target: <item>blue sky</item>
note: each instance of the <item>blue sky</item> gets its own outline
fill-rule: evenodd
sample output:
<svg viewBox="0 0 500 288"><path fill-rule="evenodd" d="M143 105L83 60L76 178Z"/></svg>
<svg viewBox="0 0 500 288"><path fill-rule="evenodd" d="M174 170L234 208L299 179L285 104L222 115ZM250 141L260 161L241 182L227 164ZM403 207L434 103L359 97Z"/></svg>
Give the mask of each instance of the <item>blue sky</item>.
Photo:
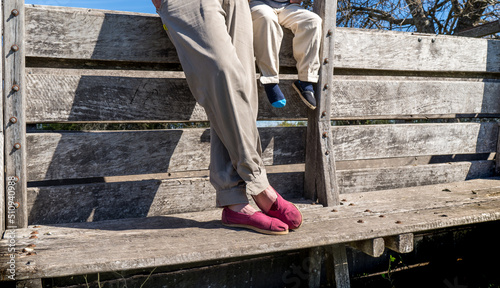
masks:
<svg viewBox="0 0 500 288"><path fill-rule="evenodd" d="M103 9L108 10L127 11L147 13L156 13L153 5L151 0L25 0L26 5L27 4L48 5L55 6L80 7L84 8Z"/></svg>

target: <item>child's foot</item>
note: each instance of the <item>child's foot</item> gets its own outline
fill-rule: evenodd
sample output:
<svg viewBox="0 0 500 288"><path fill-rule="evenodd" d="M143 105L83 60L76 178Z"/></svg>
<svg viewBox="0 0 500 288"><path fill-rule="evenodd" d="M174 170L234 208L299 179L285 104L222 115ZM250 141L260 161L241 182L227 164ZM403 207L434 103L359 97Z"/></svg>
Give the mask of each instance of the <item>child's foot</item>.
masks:
<svg viewBox="0 0 500 288"><path fill-rule="evenodd" d="M279 87L278 84L272 83L274 84L264 84L265 91L270 102L273 107L277 108L281 108L285 106L286 104L286 100L283 93L282 92Z"/></svg>
<svg viewBox="0 0 500 288"><path fill-rule="evenodd" d="M293 83L294 90L295 89L304 103L311 109L316 109L316 100L314 96L314 92L313 83L298 80Z"/></svg>

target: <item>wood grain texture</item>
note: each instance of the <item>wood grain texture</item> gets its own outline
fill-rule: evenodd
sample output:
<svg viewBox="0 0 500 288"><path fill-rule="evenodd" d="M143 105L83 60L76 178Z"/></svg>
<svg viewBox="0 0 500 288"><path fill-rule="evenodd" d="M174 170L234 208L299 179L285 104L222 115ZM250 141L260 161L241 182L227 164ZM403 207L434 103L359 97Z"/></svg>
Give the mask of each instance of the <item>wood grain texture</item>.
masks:
<svg viewBox="0 0 500 288"><path fill-rule="evenodd" d="M178 63L176 52L162 28L160 19L157 15L87 9L40 6L27 6L27 56L74 59L83 59L172 63ZM335 34L335 56L334 67L341 68L422 71L498 72L500 71L500 41L437 35L413 35L409 33L401 32L337 28ZM291 36L288 30L282 46L280 63L284 66L295 66L291 50ZM476 51L472 55L469 51Z"/></svg>
<svg viewBox="0 0 500 288"><path fill-rule="evenodd" d="M16 211L12 215L16 218L8 218L6 228L27 227L28 223L26 189L27 185L26 172L26 131L25 108L26 104L25 61L25 17L24 0L7 0L3 2L3 65L4 69L3 82L3 115L4 131L5 179L12 179L16 176L17 182L7 187L7 210ZM19 13L16 17L12 12L15 8ZM19 207L13 210L15 206Z"/></svg>
<svg viewBox="0 0 500 288"><path fill-rule="evenodd" d="M337 161L345 160L382 158L412 156L475 153L485 153L496 152L496 147L498 128L496 123L460 123L438 124L406 124L386 125L332 126L332 137Z"/></svg>
<svg viewBox="0 0 500 288"><path fill-rule="evenodd" d="M348 244L349 246L358 250L364 253L373 257L379 257L384 253L385 249L385 245L384 238L373 238L375 239L364 240L362 241L352 242Z"/></svg>
<svg viewBox="0 0 500 288"><path fill-rule="evenodd" d="M339 190L342 197L346 194L408 187L412 187L444 183L448 183L495 176L494 170L495 166L493 161L473 161L471 162L460 162L445 164L440 164L409 166L381 168L344 170L338 171Z"/></svg>
<svg viewBox="0 0 500 288"><path fill-rule="evenodd" d="M35 228L20 229L16 234L19 248L35 242L37 255L24 255L23 260L35 264L19 266L16 279L55 277L59 276L155 267L255 255L329 245L409 233L414 233L476 223L500 220L500 203L499 194L472 194L472 190L500 187L500 179L484 179L458 183L348 195L346 200L355 206L340 206L337 213L331 212L332 208L315 205L300 206L304 215L304 225L294 233L278 237L271 237L245 230L224 228L220 223L220 211L211 211L155 217L63 225L52 225ZM39 239L27 239L33 230L39 231ZM0 271L5 274L6 262L3 257L0 262ZM0 243L3 249L8 242L5 238ZM227 245L221 247L222 238ZM448 188L451 192L444 192L443 188ZM362 218L365 223L357 223ZM370 208L372 212L363 212Z"/></svg>
<svg viewBox="0 0 500 288"><path fill-rule="evenodd" d="M27 123L62 122L161 122L208 121L204 109L197 103L192 95L182 72L145 71L88 70L58 69L39 69L29 68L27 76L27 95L30 100L27 104ZM263 87L259 84L259 120L306 119L306 107L291 86L296 76L292 75L282 75L281 88L287 99L287 106L282 109L273 108L265 95Z"/></svg>
<svg viewBox="0 0 500 288"><path fill-rule="evenodd" d="M27 104L27 123L64 122L122 121L127 122L162 121L207 121L207 117L202 108L195 102L182 72L160 72L138 71L51 69L29 68L27 76L27 96L30 100ZM333 93L331 111L334 119L381 117L400 117L404 115L411 117L454 114L500 114L500 81L484 79L461 79L389 77L335 76L331 84ZM291 86L296 77L295 75L281 75L281 88L287 99L287 106L281 109L275 109L270 106L262 86L259 84L259 120L300 119L307 119L307 109Z"/></svg>
<svg viewBox="0 0 500 288"><path fill-rule="evenodd" d="M215 191L209 181L208 176L190 176L182 178L176 178L173 172L172 177L138 180L126 180L132 177L106 177L102 183L37 187L28 188L28 208L30 224L43 224L68 223L117 219L136 217L147 217L180 213L194 212L213 209L215 201ZM338 171L339 190L343 199L354 193L447 183L494 176L494 161L474 161L448 164L441 164L383 168L375 169L359 169ZM298 199L302 196L304 181L304 170L299 171L275 173L267 173L271 185L287 199Z"/></svg>
<svg viewBox="0 0 500 288"><path fill-rule="evenodd" d="M0 169L0 233L3 233L5 231L6 221L6 214L7 208L5 198L5 178L4 169ZM2 133L0 135L0 147L4 147L4 132L3 117L0 117L0 129ZM0 88L1 93L0 100L0 106L3 112L3 105L4 89L3 84ZM3 72L4 60L2 56L2 60L0 62L0 79L3 79ZM0 153L0 163L5 163L4 153ZM3 17L4 13L3 8L3 4L0 8L0 14ZM3 19L0 22L0 31L3 31ZM3 47L1 51L3 56Z"/></svg>
<svg viewBox="0 0 500 288"><path fill-rule="evenodd" d="M333 85L332 112L333 118L350 118L363 117L368 118L385 116L389 119L395 116L407 115L416 117L428 115L435 119L432 115L498 113L500 112L500 81L483 79L469 79L457 80L430 78L382 77L342 77L338 76Z"/></svg>
<svg viewBox="0 0 500 288"><path fill-rule="evenodd" d="M185 213L211 210L215 208L215 190L207 177L194 177L158 180L128 181L109 183L101 183L38 187L33 187L28 189L29 204L28 208L30 225L41 224L54 224L111 220L115 219L149 217L179 213ZM269 173L268 178L271 185L286 199L300 199L303 188L303 172L294 173Z"/></svg>
<svg viewBox="0 0 500 288"><path fill-rule="evenodd" d="M206 170L209 164L210 134L208 129L186 129L182 130L162 130L115 132L109 131L105 132L41 133L28 134L28 175L30 181L111 176L173 172L177 171ZM304 163L305 128L259 128L263 150L262 158L266 165L275 165Z"/></svg>
<svg viewBox="0 0 500 288"><path fill-rule="evenodd" d="M403 234L386 237L384 238L385 244L386 247L398 253L409 253L413 251L414 247L414 237L413 233L407 233Z"/></svg>
<svg viewBox="0 0 500 288"><path fill-rule="evenodd" d="M209 160L209 134L207 129L187 129L183 130L169 130L109 132L28 133L28 178L32 181L159 173L208 169ZM335 154L338 161L414 156L496 152L497 132L498 126L494 123L455 123L451 124L412 124L390 125L336 126L331 128ZM278 165L304 163L306 132L302 126L293 128L263 128L259 130L264 151L263 160L266 165Z"/></svg>

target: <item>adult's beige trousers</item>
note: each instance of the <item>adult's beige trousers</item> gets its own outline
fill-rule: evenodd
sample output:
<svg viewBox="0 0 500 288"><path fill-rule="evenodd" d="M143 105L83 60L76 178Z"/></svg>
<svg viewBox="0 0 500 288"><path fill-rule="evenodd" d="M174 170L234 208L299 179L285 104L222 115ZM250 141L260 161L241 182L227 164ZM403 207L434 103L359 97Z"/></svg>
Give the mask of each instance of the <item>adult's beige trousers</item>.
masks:
<svg viewBox="0 0 500 288"><path fill-rule="evenodd" d="M252 33L252 20L247 0L163 0L158 10L167 33L175 46L189 86L194 97L204 108L210 121L211 129L211 147L210 180L216 191L216 203L218 207L249 202L246 194L255 195L268 188L269 184L261 156L262 151L260 139L256 125L258 103Z"/></svg>
<svg viewBox="0 0 500 288"><path fill-rule="evenodd" d="M262 84L279 83L279 53L283 37L283 31L282 26L291 30L294 35L293 42L293 56L297 62L296 66L299 80L316 83L318 80L318 74L320 66L319 51L321 43L322 25L322 20L318 15L305 9L297 4L292 4L279 8L274 8L260 1L252 0L250 4L253 22L255 55L261 75L260 80Z"/></svg>

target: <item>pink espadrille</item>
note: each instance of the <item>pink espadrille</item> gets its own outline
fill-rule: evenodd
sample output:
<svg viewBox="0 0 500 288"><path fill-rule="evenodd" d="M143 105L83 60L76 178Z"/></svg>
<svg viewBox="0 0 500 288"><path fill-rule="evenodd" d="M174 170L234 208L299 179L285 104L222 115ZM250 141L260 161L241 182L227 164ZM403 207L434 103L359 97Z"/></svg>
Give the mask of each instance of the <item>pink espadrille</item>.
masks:
<svg viewBox="0 0 500 288"><path fill-rule="evenodd" d="M233 211L226 207L222 211L222 224L226 226L231 227L245 228L253 230L260 233L272 235L283 235L288 233L288 225L284 223L280 220L275 218L270 217L261 212L255 212L254 214L250 215Z"/></svg>
<svg viewBox="0 0 500 288"><path fill-rule="evenodd" d="M276 218L288 225L290 230L298 229L302 224L303 218L301 213L297 207L292 203L289 202L282 198L280 194L276 192L277 198L276 200L268 211L263 213L269 216Z"/></svg>

